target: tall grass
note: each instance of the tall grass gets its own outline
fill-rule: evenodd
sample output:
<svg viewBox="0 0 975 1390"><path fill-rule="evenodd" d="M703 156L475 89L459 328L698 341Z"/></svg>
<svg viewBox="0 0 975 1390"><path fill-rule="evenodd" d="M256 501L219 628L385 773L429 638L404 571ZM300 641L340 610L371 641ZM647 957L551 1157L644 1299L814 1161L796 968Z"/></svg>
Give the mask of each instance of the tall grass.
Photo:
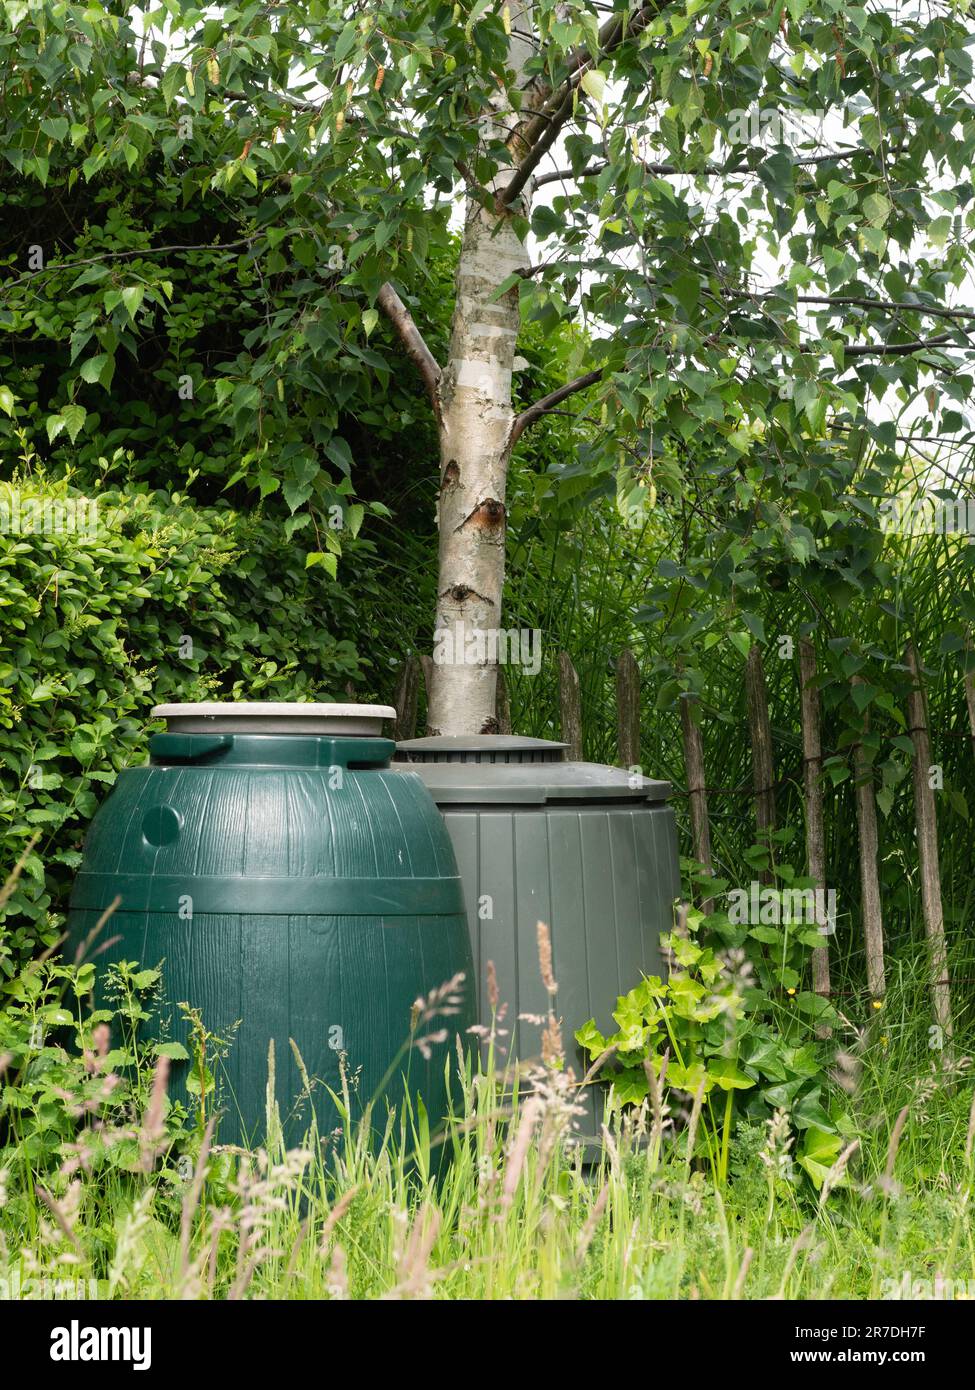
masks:
<svg viewBox="0 0 975 1390"><path fill-rule="evenodd" d="M969 1212L975 1177L975 1112L966 1057L946 1068L932 1064L917 1033L917 980L905 973L895 980L882 1033L844 1026L835 1037L835 1080L845 1092L852 1123L846 1146L818 1193L791 1164L797 1137L783 1111L763 1127L739 1124L726 1182L695 1158L701 1098L662 1095L655 1085L643 1107L605 1111L602 1148L593 1163L574 1137L582 1079L559 1063L555 1014L545 1022L540 1057L515 1069L504 1058L505 1031L496 1024L482 1039L479 1061L463 1046L442 1056L457 1082L458 1106L439 1133L427 1134L411 1104L385 1114L376 1098L361 1105L348 1079L334 1099L335 1127L323 1134L313 1119L301 1144L288 1150L269 1079L265 1145L255 1153L222 1146L212 1116L202 1137L177 1136L164 1125L166 1058L143 1080L141 1108L100 1132L100 1147L128 1146L129 1162L88 1167L83 1157L85 1131L100 1123L94 1111L78 1114L79 1137L42 1181L8 1142L0 1160L0 1274L29 1294L53 1280L93 1281L99 1297L198 1299L405 1298L580 1299L893 1297L898 1289L931 1297L975 1289L975 1254ZM112 1090L111 1052L101 1036L105 1090Z"/></svg>

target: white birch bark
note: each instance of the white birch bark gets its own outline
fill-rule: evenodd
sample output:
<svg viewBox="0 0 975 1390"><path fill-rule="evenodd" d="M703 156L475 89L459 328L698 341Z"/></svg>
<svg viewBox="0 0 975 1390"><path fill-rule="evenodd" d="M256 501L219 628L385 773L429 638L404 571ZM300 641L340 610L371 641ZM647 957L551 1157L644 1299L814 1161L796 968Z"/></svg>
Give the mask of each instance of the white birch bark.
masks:
<svg viewBox="0 0 975 1390"><path fill-rule="evenodd" d="M441 469L439 507L439 569L434 658L428 716L429 732L445 734L496 732L496 665L487 644L477 653L472 634L500 629L505 550L508 441L513 421L512 372L520 323L517 285L493 303L492 297L505 278L529 266L528 249L513 230L509 216L501 217L472 199L467 204L461 253L456 274L456 296L447 361L439 385ZM531 6L512 4L509 64L519 75L532 51L530 39ZM494 137L511 135L520 117L508 112L506 94L499 92L495 113L488 118ZM514 174L514 168L502 170L490 190L497 194ZM523 193L519 212L527 211L531 185Z"/></svg>

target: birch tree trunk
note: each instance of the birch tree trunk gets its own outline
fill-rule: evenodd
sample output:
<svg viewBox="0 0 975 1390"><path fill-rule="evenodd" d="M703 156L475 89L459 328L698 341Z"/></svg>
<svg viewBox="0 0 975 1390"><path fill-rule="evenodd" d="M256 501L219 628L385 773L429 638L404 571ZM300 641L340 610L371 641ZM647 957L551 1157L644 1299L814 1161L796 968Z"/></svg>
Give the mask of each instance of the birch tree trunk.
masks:
<svg viewBox="0 0 975 1390"><path fill-rule="evenodd" d="M528 249L512 228L510 217L469 198L456 277L456 298L447 360L439 383L440 419L439 571L435 628L435 658L428 716L430 734L496 733L496 649L478 650L474 634L500 631L506 531L506 477L513 421L512 372L520 321L518 285L496 300L492 299L503 280L529 267ZM520 75L532 53L530 41L531 6L511 5L510 66ZM488 133L508 139L522 117L506 110L507 99L499 92L496 110L487 119ZM503 169L489 190L497 196L518 170ZM526 213L531 191L530 183L522 190L520 212Z"/></svg>
<svg viewBox="0 0 975 1390"><path fill-rule="evenodd" d="M604 379L602 366L568 381L515 415L511 386L520 318L518 280L503 294L497 294L502 284L531 270L527 247L514 227L528 217L536 181L551 181L537 172L588 95L601 60L639 35L657 15L657 5L611 10L591 43L564 54L563 75L550 86L551 74L525 71L538 46L531 0L495 0L509 37L507 71L481 120L485 148L504 143L510 164L502 160L490 182L480 187L472 170L458 162L458 169L473 190L466 207L447 360L442 370L391 282L381 285L376 303L388 316L427 389L438 424L440 453L438 590L427 714L428 732L444 735L497 733L497 664L506 648L501 612L506 536L506 478L510 454L524 430L576 392L587 390Z"/></svg>

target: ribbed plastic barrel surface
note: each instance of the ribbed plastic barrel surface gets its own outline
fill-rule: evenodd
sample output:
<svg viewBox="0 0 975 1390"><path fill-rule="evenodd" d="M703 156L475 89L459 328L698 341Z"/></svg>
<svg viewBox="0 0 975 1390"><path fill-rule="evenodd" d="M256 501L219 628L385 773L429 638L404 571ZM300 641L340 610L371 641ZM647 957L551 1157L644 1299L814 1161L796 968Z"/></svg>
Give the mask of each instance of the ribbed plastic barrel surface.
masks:
<svg viewBox="0 0 975 1390"><path fill-rule="evenodd" d="M563 761L563 745L519 736L423 737L398 744L397 766L419 771L445 819L464 882L472 946L477 972L482 1026L491 1023L486 986L488 962L494 967L513 1054L523 1059L539 1055L539 1029L522 1016L545 1016L550 1003L539 970L535 923L542 919L550 929L558 991L555 1010L562 1017L567 1059L581 1078L589 1063L573 1040L574 1032L593 1016L604 1033L617 1030L611 1018L619 997L637 985L643 975L665 975L658 939L673 927L673 904L680 891L678 846L674 814L667 802L670 785L600 764ZM580 1137L597 1142L602 1114L602 1095L590 1087Z"/></svg>
<svg viewBox="0 0 975 1390"><path fill-rule="evenodd" d="M392 741L353 734L223 732L173 718L169 728L191 728L152 737L150 765L124 772L92 823L72 900L70 927L74 943L84 939L116 895L122 898L103 935L120 938L99 960L138 960L142 966L163 965L165 1006L173 1038L189 1043L176 1004L184 1000L200 1011L209 1031L234 1041L220 1071L223 1142L262 1140L270 1042L274 1043L277 1100L291 1139L301 1134L310 1114L290 1040L294 1040L310 1077L323 1133L339 1122L326 1086L340 1091L340 1058L354 1081L354 1105L360 1107L383 1087L390 1102L402 1099L404 1079L437 1124L447 1105L444 1071L447 1048L456 1057L454 1034L473 1023L473 971L460 879L444 823L420 778L388 770ZM460 1012L416 1027L413 1040L446 1027L451 1039L429 1048L409 1046L415 1002L463 973ZM175 1093L185 1085L186 1063L174 1066ZM288 728L263 719L252 727Z"/></svg>

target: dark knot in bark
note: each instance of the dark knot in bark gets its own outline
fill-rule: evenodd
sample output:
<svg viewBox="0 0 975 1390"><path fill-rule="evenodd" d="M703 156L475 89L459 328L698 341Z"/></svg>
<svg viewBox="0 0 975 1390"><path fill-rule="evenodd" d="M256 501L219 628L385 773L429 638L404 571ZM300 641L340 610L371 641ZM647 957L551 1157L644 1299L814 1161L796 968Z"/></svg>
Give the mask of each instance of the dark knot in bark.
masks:
<svg viewBox="0 0 975 1390"><path fill-rule="evenodd" d="M506 510L503 503L494 498L486 498L479 503L458 526L456 531L469 524L481 531L490 534L495 534L504 529L506 517Z"/></svg>
<svg viewBox="0 0 975 1390"><path fill-rule="evenodd" d="M473 597L494 607L492 600L463 584L455 584L447 588L441 596L449 598L460 604Z"/></svg>

